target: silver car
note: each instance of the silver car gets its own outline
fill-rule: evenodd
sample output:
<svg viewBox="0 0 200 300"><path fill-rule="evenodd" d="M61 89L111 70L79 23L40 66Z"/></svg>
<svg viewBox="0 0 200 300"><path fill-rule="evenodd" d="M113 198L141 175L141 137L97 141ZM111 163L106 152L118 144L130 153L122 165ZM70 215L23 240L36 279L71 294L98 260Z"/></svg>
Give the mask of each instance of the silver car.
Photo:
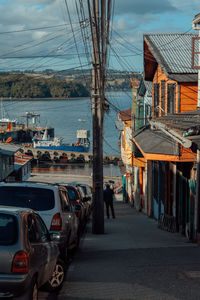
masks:
<svg viewBox="0 0 200 300"><path fill-rule="evenodd" d="M5 183L1 182L0 185L0 205L3 205L30 208L38 212L41 217L46 225L50 233L54 233L54 237L57 239L57 243L59 247L61 257L66 263L69 257L69 250L76 249L79 241L78 230L78 219L74 213L73 209L69 200L66 188L62 186L60 186L53 184L29 182L11 183Z"/></svg>
<svg viewBox="0 0 200 300"><path fill-rule="evenodd" d="M48 231L43 221L37 213L32 210L23 208L0 206L0 298L29 299L38 299L38 288L44 285L47 288L51 290L61 287L64 280L65 271L63 263L59 259L59 250L56 244L52 240Z"/></svg>

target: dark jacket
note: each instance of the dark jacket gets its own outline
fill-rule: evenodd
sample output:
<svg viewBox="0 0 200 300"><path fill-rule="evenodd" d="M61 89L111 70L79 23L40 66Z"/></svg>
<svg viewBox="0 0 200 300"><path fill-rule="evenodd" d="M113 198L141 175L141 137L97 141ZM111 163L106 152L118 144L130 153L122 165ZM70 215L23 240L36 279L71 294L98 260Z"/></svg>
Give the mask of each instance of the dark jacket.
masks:
<svg viewBox="0 0 200 300"><path fill-rule="evenodd" d="M114 194L113 190L108 187L104 190L103 195L103 197L105 202L108 203L113 201L113 194Z"/></svg>

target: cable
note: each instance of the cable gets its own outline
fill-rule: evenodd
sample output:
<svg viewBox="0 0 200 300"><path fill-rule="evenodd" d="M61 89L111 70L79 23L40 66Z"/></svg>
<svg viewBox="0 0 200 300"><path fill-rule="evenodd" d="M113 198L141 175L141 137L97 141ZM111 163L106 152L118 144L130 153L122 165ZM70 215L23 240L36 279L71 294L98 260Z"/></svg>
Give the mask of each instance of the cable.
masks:
<svg viewBox="0 0 200 300"><path fill-rule="evenodd" d="M70 26L70 24L66 24L66 23L64 24L57 25L51 26L41 27L26 29L18 30L10 31L0 32L0 35L7 34L17 33L24 32L33 31L46 29L57 28L57 27ZM76 24L78 23L73 23Z"/></svg>
<svg viewBox="0 0 200 300"><path fill-rule="evenodd" d="M74 41L76 50L77 52L80 65L82 65L82 64L79 53L77 44L75 36L73 27L70 14L69 8L67 2L67 0L65 0L65 4L66 6L69 19L70 23L71 27L70 25L72 32ZM85 80L85 82L87 82L84 74L83 70L82 70L82 74ZM82 67L80 68L82 69Z"/></svg>

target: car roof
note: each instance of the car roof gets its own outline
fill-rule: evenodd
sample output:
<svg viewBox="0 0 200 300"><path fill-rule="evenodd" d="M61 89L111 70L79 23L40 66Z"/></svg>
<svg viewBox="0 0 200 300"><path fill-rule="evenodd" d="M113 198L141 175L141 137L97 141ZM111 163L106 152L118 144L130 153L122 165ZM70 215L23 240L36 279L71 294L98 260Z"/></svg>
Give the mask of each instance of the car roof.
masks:
<svg viewBox="0 0 200 300"><path fill-rule="evenodd" d="M33 210L31 209L21 207L7 206L0 205L0 213L8 213L15 214L17 215L22 213L23 212L33 212Z"/></svg>
<svg viewBox="0 0 200 300"><path fill-rule="evenodd" d="M49 189L56 190L58 186L55 184L46 183L42 182L33 182L28 181L24 182L16 182L12 183L8 182L9 183L1 182L0 183L0 187L5 186L10 186L15 187L13 186L20 187L27 187L44 188Z"/></svg>

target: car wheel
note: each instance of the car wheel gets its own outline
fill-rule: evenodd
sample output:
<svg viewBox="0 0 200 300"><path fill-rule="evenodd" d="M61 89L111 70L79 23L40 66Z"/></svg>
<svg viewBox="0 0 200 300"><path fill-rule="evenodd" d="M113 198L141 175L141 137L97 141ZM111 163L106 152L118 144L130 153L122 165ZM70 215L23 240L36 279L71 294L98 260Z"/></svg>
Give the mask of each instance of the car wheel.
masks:
<svg viewBox="0 0 200 300"><path fill-rule="evenodd" d="M36 282L35 282L32 290L32 294L30 298L32 300L38 300L38 287Z"/></svg>
<svg viewBox="0 0 200 300"><path fill-rule="evenodd" d="M44 286L46 290L50 291L54 291L60 289L63 283L65 276L65 265L63 261L59 259L56 264L55 268L51 277L48 282Z"/></svg>

